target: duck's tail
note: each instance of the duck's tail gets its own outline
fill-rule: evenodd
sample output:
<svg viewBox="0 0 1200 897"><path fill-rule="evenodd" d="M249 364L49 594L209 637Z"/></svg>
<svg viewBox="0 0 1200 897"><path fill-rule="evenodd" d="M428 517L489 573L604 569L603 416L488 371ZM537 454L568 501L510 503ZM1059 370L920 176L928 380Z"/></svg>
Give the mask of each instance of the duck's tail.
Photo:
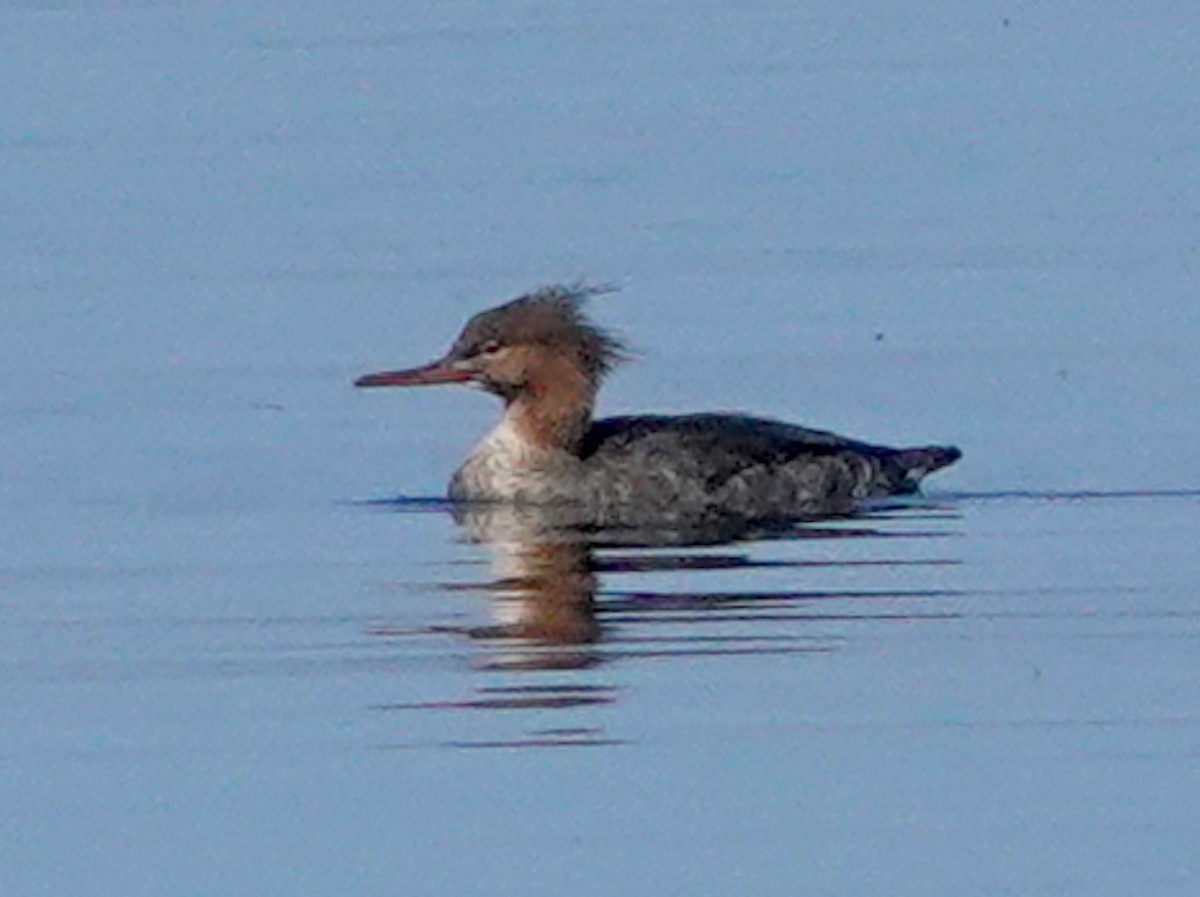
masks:
<svg viewBox="0 0 1200 897"><path fill-rule="evenodd" d="M912 492L917 490L922 480L929 474L954 463L962 456L962 452L955 446L927 446L897 450L891 460L895 465L899 474L898 491Z"/></svg>

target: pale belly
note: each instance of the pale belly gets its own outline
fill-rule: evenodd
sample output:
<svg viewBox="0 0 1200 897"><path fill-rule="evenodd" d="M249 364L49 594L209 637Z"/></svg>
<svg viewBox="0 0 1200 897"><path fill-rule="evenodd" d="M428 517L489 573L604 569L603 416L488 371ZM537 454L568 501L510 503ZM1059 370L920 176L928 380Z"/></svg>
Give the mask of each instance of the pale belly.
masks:
<svg viewBox="0 0 1200 897"><path fill-rule="evenodd" d="M571 499L575 497L569 485L578 480L579 460L565 452L536 446L520 438L506 418L481 442L455 473L450 483L449 494L452 499L463 501L525 501L541 503Z"/></svg>

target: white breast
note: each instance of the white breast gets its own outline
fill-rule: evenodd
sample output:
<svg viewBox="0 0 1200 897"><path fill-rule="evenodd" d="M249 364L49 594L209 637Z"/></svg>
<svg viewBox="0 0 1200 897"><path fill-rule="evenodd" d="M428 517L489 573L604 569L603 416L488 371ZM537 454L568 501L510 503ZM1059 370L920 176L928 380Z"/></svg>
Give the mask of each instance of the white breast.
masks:
<svg viewBox="0 0 1200 897"><path fill-rule="evenodd" d="M574 460L564 453L539 446L526 439L509 415L505 415L494 430L482 440L455 474L450 485L451 497L459 500L546 501L560 495L565 483L563 476L566 467Z"/></svg>

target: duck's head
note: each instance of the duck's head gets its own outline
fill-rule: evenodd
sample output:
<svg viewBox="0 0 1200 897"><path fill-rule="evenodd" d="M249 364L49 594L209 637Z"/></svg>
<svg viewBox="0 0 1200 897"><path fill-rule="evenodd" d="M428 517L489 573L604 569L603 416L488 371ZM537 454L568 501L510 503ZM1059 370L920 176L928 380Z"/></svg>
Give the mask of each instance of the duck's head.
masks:
<svg viewBox="0 0 1200 897"><path fill-rule="evenodd" d="M484 389L510 401L551 391L571 379L594 390L613 365L625 356L621 342L588 320L582 308L588 297L611 290L603 286L548 286L472 317L444 357L421 367L366 375L355 381L357 387L414 386L447 383L460 383Z"/></svg>

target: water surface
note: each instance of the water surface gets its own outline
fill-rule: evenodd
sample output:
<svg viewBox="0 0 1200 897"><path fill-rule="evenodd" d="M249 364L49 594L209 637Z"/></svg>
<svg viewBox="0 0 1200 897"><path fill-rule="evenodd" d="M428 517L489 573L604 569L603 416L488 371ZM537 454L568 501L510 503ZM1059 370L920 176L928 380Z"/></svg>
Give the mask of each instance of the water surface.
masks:
<svg viewBox="0 0 1200 897"><path fill-rule="evenodd" d="M332 7L86 1L0 5L0 199L0 715L0 892L24 895L522 894L1195 895L1199 828L1197 362L1196 7L1179 3L879 8L870 4L444 4L426 10L362 0ZM603 413L745 409L892 444L959 442L965 460L933 478L925 500L777 531L618 544L555 540L519 521L458 521L433 497L497 411L484 397L451 390L355 395L354 376L436 356L470 313L544 282L583 277L621 285L593 309L638 349L602 395Z"/></svg>

